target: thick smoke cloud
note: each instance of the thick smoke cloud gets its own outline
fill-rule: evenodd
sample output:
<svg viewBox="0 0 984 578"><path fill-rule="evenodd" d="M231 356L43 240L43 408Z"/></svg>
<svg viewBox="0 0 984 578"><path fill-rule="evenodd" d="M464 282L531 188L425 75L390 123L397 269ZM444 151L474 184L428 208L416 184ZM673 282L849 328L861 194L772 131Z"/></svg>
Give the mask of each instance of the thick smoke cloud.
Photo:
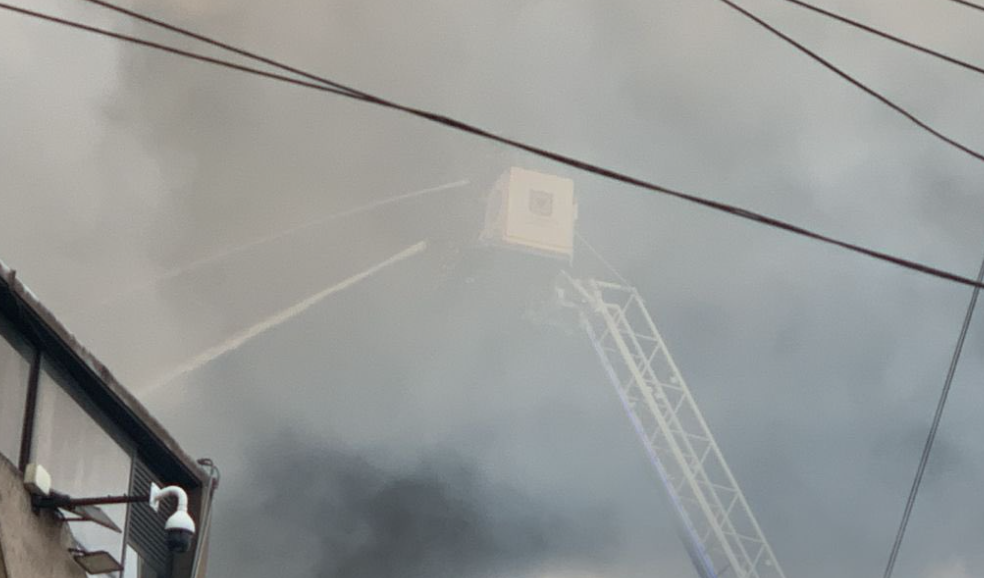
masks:
<svg viewBox="0 0 984 578"><path fill-rule="evenodd" d="M310 512L287 499L279 466L300 468L327 483L292 486L332 510L347 479L333 460L360 474L367 491L350 493L364 522L385 535L383 489L388 481L404 480L394 510L410 513L407 535L415 536L430 510L449 507L474 523L474 568L507 575L511 558L533 577L692 575L647 465L578 327L531 323L559 264L477 247L485 191L500 171L513 164L574 176L580 203L580 231L641 290L789 577L878 575L883 566L967 299L967 291L543 163L387 112L5 17L0 22L0 111L0 156L0 255L135 391L206 348L425 237L433 250L335 299L175 384L169 397L145 399L194 453L214 457L225 473L212 544L214 577L249 575L251 565L280 564L266 576L340 571L320 550L361 552L323 539ZM367 89L677 187L742 205L862 243L972 275L984 244L980 166L937 142L715 2L458 1L280 3L147 0L132 5ZM975 323L896 574L897 578L961 578L984 565L979 487L984 468L982 404L974 379L984 367L980 324ZM774 0L748 0L750 7L947 132L980 149L984 87L977 78L824 21ZM829 6L971 61L984 62L980 22L953 3L842 1ZM244 252L207 269L127 292L191 261L365 202L465 178L470 187L314 229ZM537 535L547 520L583 517L590 522L526 552L500 540L500 523ZM268 514L289 557L247 558L253 536L239 510ZM130 32L165 36L70 0L51 0L51 9ZM574 274L608 276L601 264L579 250ZM498 507L518 504L530 511L496 519ZM406 556L407 572L423 571L425 559ZM291 454L285 423L303 443Z"/></svg>
<svg viewBox="0 0 984 578"><path fill-rule="evenodd" d="M580 510L554 511L519 491L487 483L462 459L444 454L426 459L409 472L395 473L372 465L359 455L310 445L293 439L262 455L250 465L248 492L243 494L238 508L219 519L217 531L237 527L253 529L249 532L236 532L222 551L231 557L213 558L218 569L232 562L243 569L239 576L308 576L345 578L515 576L593 564L607 555L616 534L609 528L604 533L606 514L585 503Z"/></svg>

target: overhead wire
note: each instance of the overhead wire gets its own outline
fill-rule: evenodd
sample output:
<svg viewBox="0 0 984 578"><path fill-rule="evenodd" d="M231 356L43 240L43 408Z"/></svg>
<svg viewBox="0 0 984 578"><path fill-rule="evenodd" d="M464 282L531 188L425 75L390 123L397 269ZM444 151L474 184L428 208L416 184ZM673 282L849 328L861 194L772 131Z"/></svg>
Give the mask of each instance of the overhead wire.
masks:
<svg viewBox="0 0 984 578"><path fill-rule="evenodd" d="M891 578L912 511L934 443L964 344L975 309L981 287L974 287L945 379L933 418L910 491L904 508L903 515L890 552L883 578ZM976 277L979 284L984 280L984 260Z"/></svg>
<svg viewBox="0 0 984 578"><path fill-rule="evenodd" d="M791 45L846 81L906 118L914 124L943 142L963 152L980 161L984 162L984 154L939 131L897 103L870 87L817 53L778 29L750 11L731 0L718 0Z"/></svg>
<svg viewBox="0 0 984 578"><path fill-rule="evenodd" d="M676 191L543 149L496 135L484 130L441 115L397 104L302 70L101 0L85 0L143 21L318 82L329 92L396 109L510 146L598 175L765 224L917 271L971 286L973 291L938 403L883 578L891 576L931 452L980 291L984 284L984 261L975 282L961 276L821 235L784 222L737 207ZM747 10L730 0L719 0L792 45L842 78L906 118L935 137L977 159L984 161L984 155L935 129L911 113ZM0 7L95 32L202 61L279 80L291 82L286 78L159 44L86 26L0 3ZM984 74L984 68L957 59L800 0L785 0L788 2L969 70ZM580 240L621 280L625 280L581 235ZM983 11L984 7L964 0L950 0ZM314 89L309 83L292 82Z"/></svg>
<svg viewBox="0 0 984 578"><path fill-rule="evenodd" d="M784 0L789 3L841 22L869 33L880 37L963 68L984 75L984 67L967 62L883 31L879 29L801 0ZM101 2L101 0L86 0L94 2Z"/></svg>
<svg viewBox="0 0 984 578"><path fill-rule="evenodd" d="M271 66L352 94L358 97L366 99L372 98L370 95L354 88L325 78L319 77L287 64L279 62L264 56L172 24L103 0L83 0L85 1L122 14L134 19L145 22L172 32L227 51Z"/></svg>
<svg viewBox="0 0 984 578"><path fill-rule="evenodd" d="M904 509L901 521L893 543L884 573L882 578L891 578L911 515L941 422L943 413L980 292L980 285L984 278L984 261L982 261L963 322L917 469ZM868 87L814 52L742 7L730 0L719 0L792 45L860 89L872 96L932 134L980 160L984 160L979 153L940 133L879 93ZM800 0L786 0L786 2L834 19L870 33L975 72L984 74L984 69L906 40ZM984 11L984 7L964 0L952 0L958 3Z"/></svg>
<svg viewBox="0 0 984 578"><path fill-rule="evenodd" d="M246 66L168 45L94 26L9 4L0 2L0 8L34 18L131 43L187 58L242 72L310 88L351 98L361 98L356 95L345 90L328 86L323 83L306 82L282 75Z"/></svg>
<svg viewBox="0 0 984 578"><path fill-rule="evenodd" d="M984 5L980 5L970 1L966 0L950 0L953 2L967 6L977 10L984 11Z"/></svg>
<svg viewBox="0 0 984 578"><path fill-rule="evenodd" d="M106 0L84 0L130 17L258 61L301 76L310 80L318 81L368 100L381 100L373 95L272 59L138 12L124 8ZM887 98L866 86L818 55L730 0L720 0L727 4L786 40L850 82L885 104L937 138L984 162L983 154L943 134ZM984 68L960 60L889 34L869 26L799 0L786 0L786 1L848 24L967 69L984 74Z"/></svg>
<svg viewBox="0 0 984 578"><path fill-rule="evenodd" d="M155 49L199 61L274 80L359 100L385 108L395 110L522 151L604 178L653 192L817 241L917 272L971 287L984 287L983 283L953 272L842 240L748 209L674 189L544 148L513 139L441 114L393 102L314 75L309 76L320 79L317 83L265 71L92 26L0 2L0 8L27 16ZM271 59L267 59L267 63L282 66Z"/></svg>

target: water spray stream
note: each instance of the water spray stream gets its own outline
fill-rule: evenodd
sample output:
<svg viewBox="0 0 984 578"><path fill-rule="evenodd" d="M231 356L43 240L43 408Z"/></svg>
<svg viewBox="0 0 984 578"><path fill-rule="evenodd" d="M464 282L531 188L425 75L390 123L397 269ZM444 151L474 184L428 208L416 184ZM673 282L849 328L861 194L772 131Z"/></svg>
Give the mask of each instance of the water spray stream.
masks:
<svg viewBox="0 0 984 578"><path fill-rule="evenodd" d="M427 247L427 241L420 241L379 263L299 302L236 334L222 343L208 349L176 367L139 392L144 396L151 396L178 377L197 370L225 354L234 351L250 340L274 328L295 317L327 297L358 283L386 268L421 252Z"/></svg>
<svg viewBox="0 0 984 578"><path fill-rule="evenodd" d="M79 313L83 317L98 311L109 305L135 293L144 291L160 283L165 282L222 260L251 248L290 236L307 229L323 225L334 220L369 212L382 207L434 193L462 187L471 182L466 179L405 193L382 199L297 225L284 230L266 235L236 246L195 260L191 262L169 270L147 282L134 285L99 302Z"/></svg>

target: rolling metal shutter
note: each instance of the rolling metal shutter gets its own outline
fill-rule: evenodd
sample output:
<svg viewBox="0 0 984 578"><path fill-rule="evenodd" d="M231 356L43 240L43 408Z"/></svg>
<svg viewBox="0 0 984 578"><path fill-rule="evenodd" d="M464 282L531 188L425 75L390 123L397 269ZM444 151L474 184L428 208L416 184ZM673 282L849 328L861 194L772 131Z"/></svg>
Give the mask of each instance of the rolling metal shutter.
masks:
<svg viewBox="0 0 984 578"><path fill-rule="evenodd" d="M167 548L164 526L167 519L176 509L172 499L162 502L158 512L154 512L147 503L130 504L128 518L128 542L140 555L147 564L162 575L168 575L170 569L171 553ZM165 484L161 482L140 459L135 459L130 491L131 495L149 495L151 482L163 487Z"/></svg>

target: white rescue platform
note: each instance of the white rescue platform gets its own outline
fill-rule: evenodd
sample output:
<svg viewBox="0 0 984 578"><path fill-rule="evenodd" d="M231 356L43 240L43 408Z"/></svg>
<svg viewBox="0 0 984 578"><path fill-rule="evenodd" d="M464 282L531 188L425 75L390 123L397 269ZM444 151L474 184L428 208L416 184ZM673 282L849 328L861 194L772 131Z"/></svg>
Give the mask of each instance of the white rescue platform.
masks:
<svg viewBox="0 0 984 578"><path fill-rule="evenodd" d="M573 183L571 179L512 166L497 181L490 195L482 241L505 245L569 261L573 258L574 230L577 213Z"/></svg>

